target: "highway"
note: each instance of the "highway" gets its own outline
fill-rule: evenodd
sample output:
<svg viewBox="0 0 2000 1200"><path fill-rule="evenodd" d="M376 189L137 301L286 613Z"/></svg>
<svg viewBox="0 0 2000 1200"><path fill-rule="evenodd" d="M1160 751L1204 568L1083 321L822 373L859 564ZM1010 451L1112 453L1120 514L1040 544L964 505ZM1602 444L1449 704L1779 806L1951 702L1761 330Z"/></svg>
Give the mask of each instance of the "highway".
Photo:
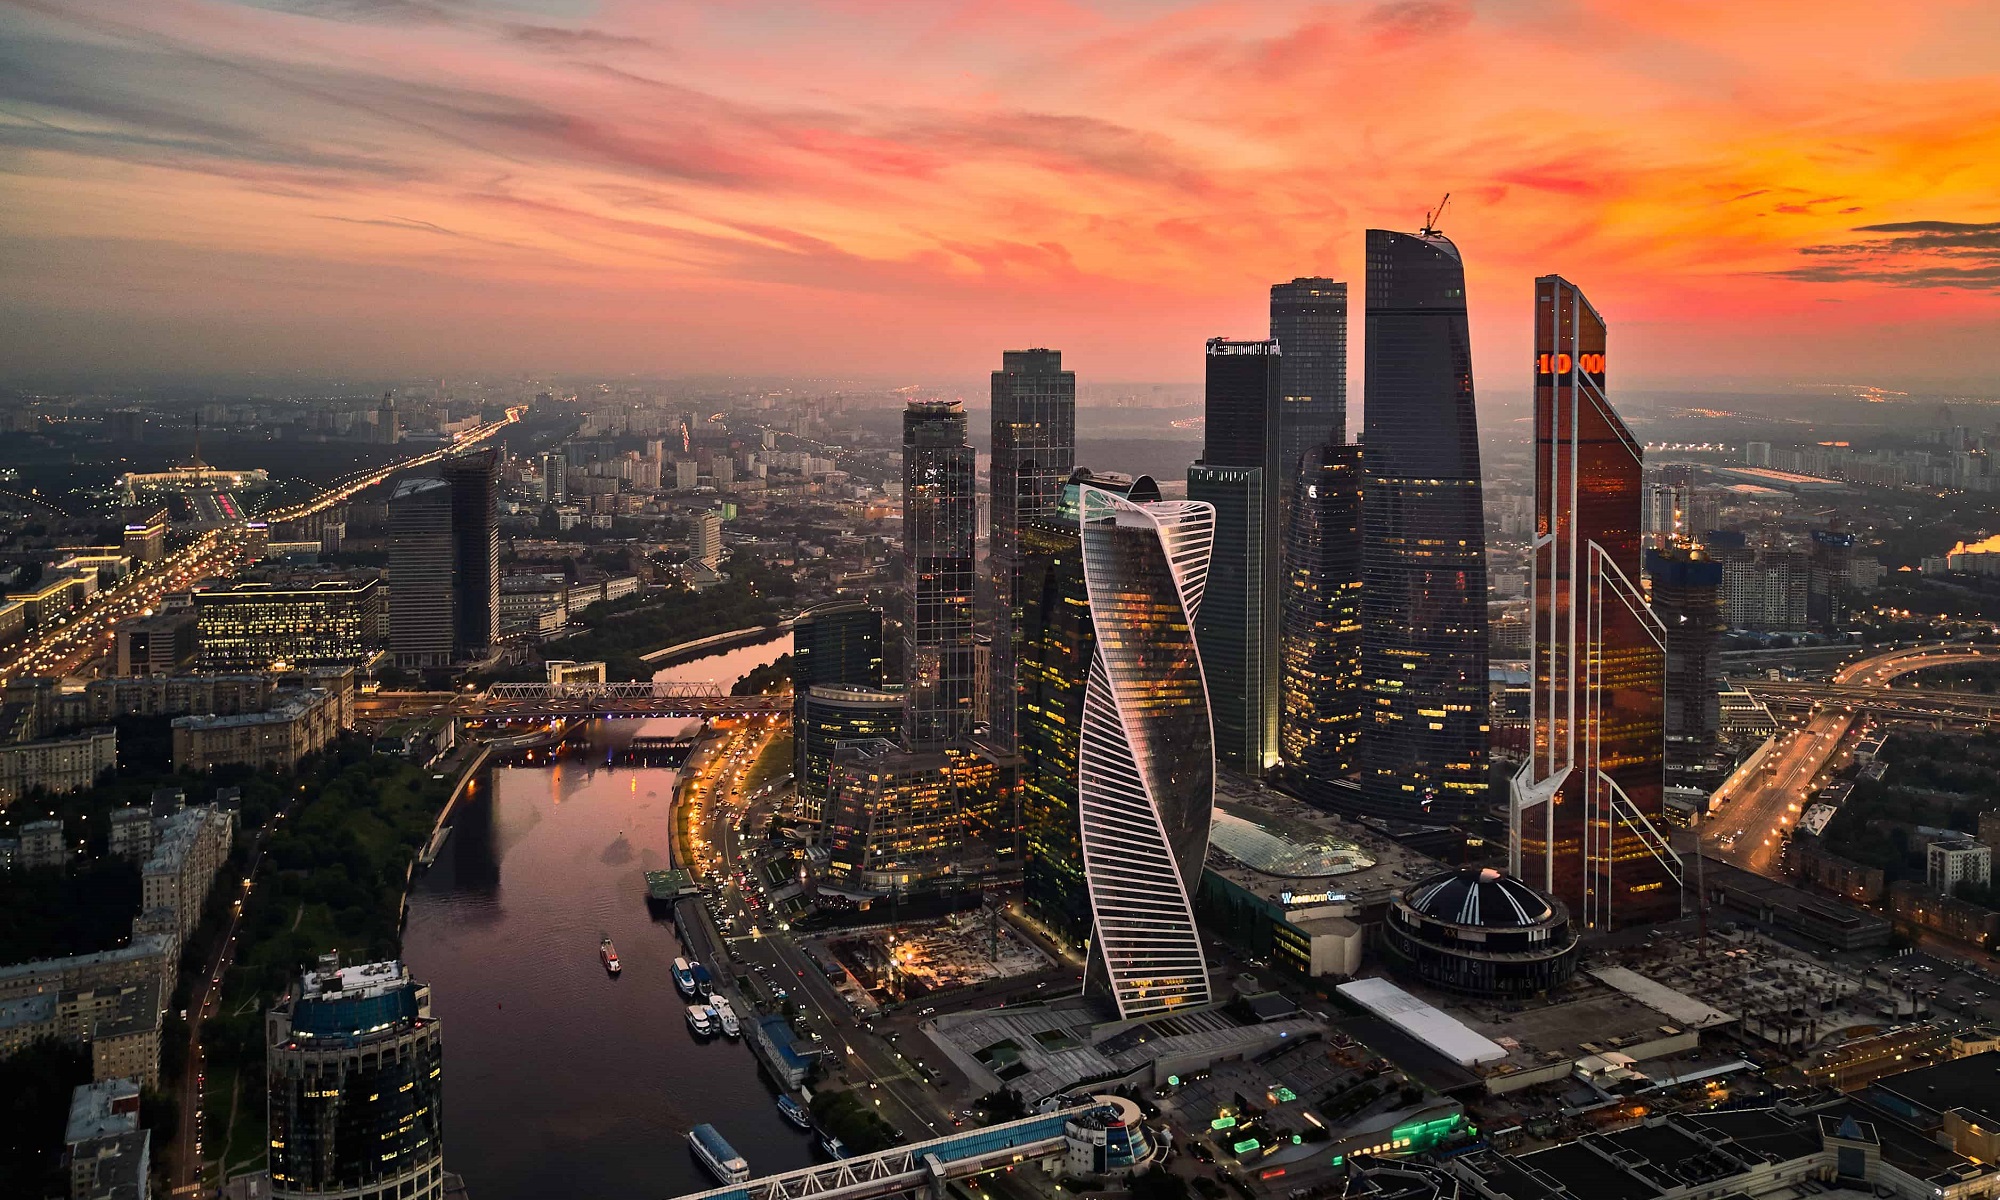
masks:
<svg viewBox="0 0 2000 1200"><path fill-rule="evenodd" d="M721 935L734 966L762 978L766 989L783 988L798 1005L807 1028L832 1052L841 1082L872 1100L887 1120L914 1141L952 1129L953 1116L896 1046L873 1034L821 969L779 928L743 853L744 829L759 830L773 807L775 787L747 797L740 790L749 770L770 740L787 727L781 719L768 719L716 724L723 737L701 749L685 768L691 781L686 800L702 806L693 836L695 863L685 864L715 885L708 902L715 919L730 923Z"/></svg>
<svg viewBox="0 0 2000 1200"><path fill-rule="evenodd" d="M1839 668L1827 685L1788 684L1793 696L1820 686L1826 695L1816 702L1802 727L1780 735L1766 762L1703 827L1703 844L1714 857L1769 878L1782 878L1779 860L1784 841L1813 795L1844 762L1851 750L1846 741L1862 722L1855 710L1859 697L1878 694L1887 699L1894 680L1914 672L1948 664L2000 655L2000 647L1957 645L1917 646L1862 658Z"/></svg>
<svg viewBox="0 0 2000 1200"><path fill-rule="evenodd" d="M195 539L155 563L141 565L130 577L90 598L83 606L35 633L0 660L0 684L25 676L65 676L113 649L116 623L150 614L166 594L186 588L206 577L234 575L249 556L251 539L248 522L203 531ZM339 482L303 504L265 514L265 520L289 520L323 511L396 473L431 463L491 437L518 419L525 409L510 409L505 418L474 429L450 447L392 463Z"/></svg>

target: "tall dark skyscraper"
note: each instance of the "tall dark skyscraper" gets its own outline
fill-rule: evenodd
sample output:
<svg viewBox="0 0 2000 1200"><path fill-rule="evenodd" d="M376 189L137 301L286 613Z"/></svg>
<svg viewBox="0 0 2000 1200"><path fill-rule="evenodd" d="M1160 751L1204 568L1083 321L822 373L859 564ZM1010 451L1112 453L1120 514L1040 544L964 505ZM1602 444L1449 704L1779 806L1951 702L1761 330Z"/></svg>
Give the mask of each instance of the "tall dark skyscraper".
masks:
<svg viewBox="0 0 2000 1200"><path fill-rule="evenodd" d="M1270 332L1280 351L1280 519L1284 587L1280 636L1282 668L1280 736L1282 757L1294 772L1316 782L1351 773L1359 715L1360 482L1358 449L1346 448L1347 283L1324 278L1304 277L1271 287Z"/></svg>
<svg viewBox="0 0 2000 1200"><path fill-rule="evenodd" d="M1349 775L1353 769L1362 716L1361 669L1361 548L1362 446L1327 442L1309 452L1299 476L1288 528L1283 623L1282 746L1285 763L1311 781L1323 782Z"/></svg>
<svg viewBox="0 0 2000 1200"><path fill-rule="evenodd" d="M904 632L904 665L909 703L903 732L911 749L939 748L967 735L971 730L975 672L973 602L976 511L974 452L967 441L967 418L958 401L911 401L905 410L903 431L904 509L903 549L908 601Z"/></svg>
<svg viewBox="0 0 2000 1200"><path fill-rule="evenodd" d="M1525 880L1562 900L1584 928L1607 929L1671 919L1681 913L1680 863L1662 834L1665 656L1661 629L1641 593L1642 451L1605 397L1606 326L1579 289L1559 276L1536 279L1535 436L1536 526L1533 541L1531 733L1528 758L1511 782L1511 864Z"/></svg>
<svg viewBox="0 0 2000 1200"><path fill-rule="evenodd" d="M1728 762L1717 759L1721 727L1719 702L1721 637L1727 630L1722 601L1723 566L1696 544L1686 543L1646 551L1646 569L1650 580L1651 608L1662 627L1666 659L1666 679L1664 732L1667 781L1671 784L1699 787L1712 792L1721 782Z"/></svg>
<svg viewBox="0 0 2000 1200"><path fill-rule="evenodd" d="M1018 747L1025 840L1023 897L1029 912L1073 950L1087 946L1092 930L1090 900L1084 874L1077 794L1079 745L1086 683L1096 644L1082 564L1078 505L1081 483L1142 503L1160 499L1154 480L1078 470L1065 488L1057 514L1025 521L1020 528L1021 633Z"/></svg>
<svg viewBox="0 0 2000 1200"><path fill-rule="evenodd" d="M793 624L791 670L795 693L802 693L812 685L837 685L879 687L883 682L882 642L884 615L882 608L860 600L827 602L804 611Z"/></svg>
<svg viewBox="0 0 2000 1200"><path fill-rule="evenodd" d="M461 660L484 657L499 640L498 450L489 448L445 459L440 475L450 484L454 555L454 651Z"/></svg>
<svg viewBox="0 0 2000 1200"><path fill-rule="evenodd" d="M1347 283L1324 278L1306 277L1271 286L1270 335L1279 346L1282 403L1281 464L1287 494L1310 452L1327 443L1346 443Z"/></svg>
<svg viewBox="0 0 2000 1200"><path fill-rule="evenodd" d="M1458 816L1488 801L1487 591L1480 467L1463 268L1457 247L1433 229L1419 234L1367 231L1362 619L1364 704L1368 722L1361 739L1361 806L1381 814Z"/></svg>
<svg viewBox="0 0 2000 1200"><path fill-rule="evenodd" d="M389 505L391 527L388 569L390 588L390 641L394 665L405 670L448 667L453 660L455 633L453 506L451 485L441 478L417 477L399 481Z"/></svg>
<svg viewBox="0 0 2000 1200"><path fill-rule="evenodd" d="M1204 452L1200 461L1188 468L1188 498L1215 508L1214 552L1195 630L1210 691L1217 760L1226 766L1258 775L1278 761L1281 663L1280 644L1283 579L1279 484L1282 435L1279 346L1269 341L1240 342L1217 338L1207 342Z"/></svg>
<svg viewBox="0 0 2000 1200"><path fill-rule="evenodd" d="M1003 367L991 376L991 497L989 563L996 607L991 656L988 744L1004 753L1012 753L1016 744L1017 682L1022 602L1018 594L1019 530L1026 521L1051 516L1060 504L1060 492L1075 463L1075 375L1062 369L1060 351L1034 349L1003 352Z"/></svg>

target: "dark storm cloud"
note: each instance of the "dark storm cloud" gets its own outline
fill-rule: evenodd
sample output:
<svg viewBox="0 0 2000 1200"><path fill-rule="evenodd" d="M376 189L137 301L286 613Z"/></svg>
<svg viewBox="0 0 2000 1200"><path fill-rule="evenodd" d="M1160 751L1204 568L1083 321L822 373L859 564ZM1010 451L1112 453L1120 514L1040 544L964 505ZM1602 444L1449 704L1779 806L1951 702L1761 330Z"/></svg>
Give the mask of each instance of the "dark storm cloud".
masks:
<svg viewBox="0 0 2000 1200"><path fill-rule="evenodd" d="M1807 282L1868 282L1920 288L2000 290L2000 222L1981 223L1935 220L1884 223L1857 227L1853 233L1874 235L1852 243L1831 243L1801 247L1799 253L1815 260L1811 265L1780 272L1780 277Z"/></svg>

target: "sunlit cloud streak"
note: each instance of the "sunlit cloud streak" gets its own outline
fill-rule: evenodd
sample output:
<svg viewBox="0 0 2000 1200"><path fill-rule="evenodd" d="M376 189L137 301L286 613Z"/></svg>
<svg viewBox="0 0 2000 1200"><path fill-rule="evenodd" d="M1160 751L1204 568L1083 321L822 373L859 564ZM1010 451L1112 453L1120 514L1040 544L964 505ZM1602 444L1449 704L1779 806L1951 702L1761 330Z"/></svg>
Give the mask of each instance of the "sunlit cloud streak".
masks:
<svg viewBox="0 0 2000 1200"><path fill-rule="evenodd" d="M0 364L42 368L89 360L168 368L308 364L357 370L556 369L974 374L1007 345L1056 344L1097 378L1193 378L1204 336L1259 334L1267 283L1313 272L1360 281L1363 228L1411 228L1449 190L1445 227L1467 253L1481 385L1518 389L1532 277L1558 270L1584 285L1614 324L1614 379L1638 383L1854 374L1896 383L1938 372L1905 354L1913 337L1967 346L1950 375L2000 371L2000 251L2000 22L1981 4L1917 0L1886 20L1875 2L1542 0L1310 4L1048 0L774 3L409 0L0 0L0 189L8 287L0 292ZM163 307L156 289L178 278L180 299Z"/></svg>

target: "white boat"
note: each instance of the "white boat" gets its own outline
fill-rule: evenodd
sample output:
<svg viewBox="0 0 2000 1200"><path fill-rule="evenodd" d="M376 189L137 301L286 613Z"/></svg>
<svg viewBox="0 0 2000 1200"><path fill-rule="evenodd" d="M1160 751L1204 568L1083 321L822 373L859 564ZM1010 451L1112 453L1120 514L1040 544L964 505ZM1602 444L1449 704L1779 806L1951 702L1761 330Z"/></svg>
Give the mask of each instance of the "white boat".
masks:
<svg viewBox="0 0 2000 1200"><path fill-rule="evenodd" d="M677 957L673 960L672 969L676 986L685 997L692 999L698 995L694 976L688 960L683 957Z"/></svg>
<svg viewBox="0 0 2000 1200"><path fill-rule="evenodd" d="M702 1163L723 1184L743 1183L749 1179L749 1169L744 1159L726 1142L711 1124L696 1125L689 1133L688 1140L695 1154Z"/></svg>
<svg viewBox="0 0 2000 1200"><path fill-rule="evenodd" d="M687 1010L687 1019L690 1026L698 1036L711 1036L716 1032L717 1024L713 1010L704 1005L688 1005Z"/></svg>
<svg viewBox="0 0 2000 1200"><path fill-rule="evenodd" d="M726 998L719 996L711 997L709 1006L717 1020L724 1035L730 1038L741 1037L741 1026L739 1020Z"/></svg>

